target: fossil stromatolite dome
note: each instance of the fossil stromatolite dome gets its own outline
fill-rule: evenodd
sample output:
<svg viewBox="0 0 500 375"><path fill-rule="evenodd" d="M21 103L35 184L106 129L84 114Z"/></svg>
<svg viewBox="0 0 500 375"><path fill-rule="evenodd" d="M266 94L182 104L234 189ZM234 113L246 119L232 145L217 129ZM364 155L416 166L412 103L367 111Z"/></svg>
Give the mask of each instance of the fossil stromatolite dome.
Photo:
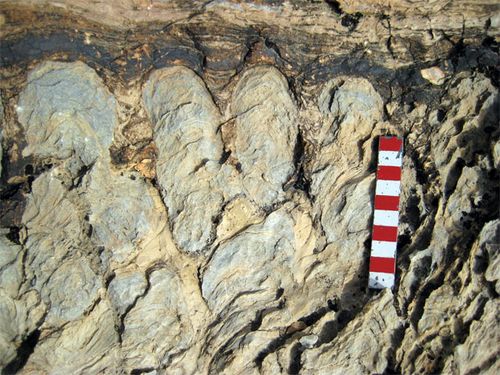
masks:
<svg viewBox="0 0 500 375"><path fill-rule="evenodd" d="M498 49L500 14L496 1L385 1L142 1L21 0L0 2L0 116L2 145L0 244L0 365L5 373L285 374L436 373L463 374L498 373L499 206ZM378 135L393 134L405 137L396 289L379 292L366 290Z"/></svg>

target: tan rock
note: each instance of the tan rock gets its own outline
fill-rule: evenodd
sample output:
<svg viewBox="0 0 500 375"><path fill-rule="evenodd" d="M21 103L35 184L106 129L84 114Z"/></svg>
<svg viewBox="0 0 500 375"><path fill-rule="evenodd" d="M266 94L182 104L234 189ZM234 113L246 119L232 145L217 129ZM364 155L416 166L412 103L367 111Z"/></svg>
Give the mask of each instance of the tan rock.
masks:
<svg viewBox="0 0 500 375"><path fill-rule="evenodd" d="M118 336L115 330L113 315L109 302L101 301L85 318L68 324L64 329L43 335L22 371L21 374L31 374L48 372L63 373L79 373L88 372L92 373L113 372L117 364L121 361L118 343Z"/></svg>
<svg viewBox="0 0 500 375"><path fill-rule="evenodd" d="M145 296L139 300L125 317L122 347L124 353L125 367L129 369L140 368L156 368L170 364L173 357L180 354L193 344L194 335L193 328L190 322L190 313L188 309L188 305L184 300L182 284L177 275L173 272L166 269L160 269L152 272L148 279L149 288Z"/></svg>
<svg viewBox="0 0 500 375"><path fill-rule="evenodd" d="M147 184L138 173L133 172L119 173L111 171L105 164L97 163L85 177L82 182L81 194L87 202L89 208L88 221L92 227L92 242L97 246L104 248L100 256L103 263L113 269L128 264L142 253L148 245L158 240L165 228L166 214L163 206L158 207L155 196L159 193Z"/></svg>
<svg viewBox="0 0 500 375"><path fill-rule="evenodd" d="M234 201L231 201L225 208L221 222L217 227L217 235L218 241L223 241L229 239L239 232L245 229L249 226L257 223L262 220L262 215L254 205L253 205L246 199L237 197Z"/></svg>
<svg viewBox="0 0 500 375"><path fill-rule="evenodd" d="M482 369L481 372L487 374L496 374L500 369L497 359L498 351L493 348L497 347L499 337L498 328L498 315L499 307L497 301L488 301L484 308L484 312L480 320L472 322L470 328L470 334L464 343L456 347L452 356L447 362L445 366L444 371L456 373L466 373L475 369Z"/></svg>
<svg viewBox="0 0 500 375"><path fill-rule="evenodd" d="M145 106L153 123L155 143L158 149L158 158L156 166L156 173L168 211L171 229L176 242L182 250L193 253L202 251L213 242L214 226L211 222L220 211L224 198L223 194L212 182L219 169L218 162L222 154L222 141L216 130L221 121L219 112L203 82L193 71L182 67L175 67L154 72L145 86L143 95ZM204 206L200 207L199 202L204 202Z"/></svg>
<svg viewBox="0 0 500 375"><path fill-rule="evenodd" d="M297 112L288 90L288 85L285 79L278 70L272 67L261 66L251 69L245 72L238 83L233 94L231 104L231 113L236 122L236 138L234 144L234 156L239 164L241 171L243 190L247 197L263 208L283 199L282 186L294 171L293 156L298 130L296 122Z"/></svg>
<svg viewBox="0 0 500 375"><path fill-rule="evenodd" d="M55 1L3 0L0 6L5 22L1 29L2 178L0 182L0 292L0 371L37 374L124 373L177 374L498 373L498 170L498 92L495 74L498 57L493 47L499 32L494 0L445 3L438 1L261 1L104 1L59 0ZM394 291L367 291L367 280L378 135L393 134L405 137L396 281ZM421 66L435 66L418 74Z"/></svg>
<svg viewBox="0 0 500 375"><path fill-rule="evenodd" d="M368 304L361 314L348 324L343 333L329 344L305 351L303 355L303 362L302 373L307 374L334 374L357 373L381 373L387 366L389 352L392 345L392 336L402 324L392 303L393 295L389 290L385 290L382 294Z"/></svg>
<svg viewBox="0 0 500 375"><path fill-rule="evenodd" d="M438 67L432 67L430 68L422 69L420 72L423 78L425 79L434 85L441 85L445 82L446 78L446 74Z"/></svg>

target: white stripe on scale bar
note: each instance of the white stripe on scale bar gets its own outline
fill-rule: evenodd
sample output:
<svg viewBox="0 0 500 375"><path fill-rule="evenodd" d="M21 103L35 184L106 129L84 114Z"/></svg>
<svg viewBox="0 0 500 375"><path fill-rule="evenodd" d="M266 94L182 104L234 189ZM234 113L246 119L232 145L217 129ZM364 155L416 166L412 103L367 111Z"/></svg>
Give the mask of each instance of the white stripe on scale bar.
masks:
<svg viewBox="0 0 500 375"><path fill-rule="evenodd" d="M391 258L395 258L397 246L397 242L381 241L372 241L371 248L371 256L374 257Z"/></svg>
<svg viewBox="0 0 500 375"><path fill-rule="evenodd" d="M399 216L399 211L379 210L376 209L374 212L374 216L373 225L379 225L396 227L398 226Z"/></svg>
<svg viewBox="0 0 500 375"><path fill-rule="evenodd" d="M394 166L401 167L402 165L402 152L396 151L379 151L378 161L378 165L381 166Z"/></svg>
<svg viewBox="0 0 500 375"><path fill-rule="evenodd" d="M393 274L388 273L370 272L369 275L369 287L372 288L379 289L388 288L392 288L394 285L395 279L395 275Z"/></svg>
<svg viewBox="0 0 500 375"><path fill-rule="evenodd" d="M390 196L399 196L400 192L400 181L381 180L377 180L376 185L376 190L375 194L377 195Z"/></svg>

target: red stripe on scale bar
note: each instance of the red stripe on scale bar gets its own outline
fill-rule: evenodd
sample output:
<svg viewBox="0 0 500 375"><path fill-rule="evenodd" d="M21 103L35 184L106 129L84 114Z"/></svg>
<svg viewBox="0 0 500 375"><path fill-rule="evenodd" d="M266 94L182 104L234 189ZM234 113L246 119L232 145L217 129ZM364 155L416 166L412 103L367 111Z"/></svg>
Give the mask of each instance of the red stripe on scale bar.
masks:
<svg viewBox="0 0 500 375"><path fill-rule="evenodd" d="M399 207L399 196L388 196L376 195L374 204L376 210L385 210L398 211Z"/></svg>
<svg viewBox="0 0 500 375"><path fill-rule="evenodd" d="M375 241L381 241L396 242L397 240L397 234L398 228L396 227L388 226L374 225L373 228L372 240Z"/></svg>
<svg viewBox="0 0 500 375"><path fill-rule="evenodd" d="M379 139L379 151L400 151L402 148L402 139L397 137L389 137L381 136Z"/></svg>
<svg viewBox="0 0 500 375"><path fill-rule="evenodd" d="M400 167L388 166L379 166L377 170L377 179L380 180L386 180L399 181L401 178L401 169Z"/></svg>
<svg viewBox="0 0 500 375"><path fill-rule="evenodd" d="M369 272L390 273L394 273L395 269L395 259L393 258L371 257L370 260Z"/></svg>

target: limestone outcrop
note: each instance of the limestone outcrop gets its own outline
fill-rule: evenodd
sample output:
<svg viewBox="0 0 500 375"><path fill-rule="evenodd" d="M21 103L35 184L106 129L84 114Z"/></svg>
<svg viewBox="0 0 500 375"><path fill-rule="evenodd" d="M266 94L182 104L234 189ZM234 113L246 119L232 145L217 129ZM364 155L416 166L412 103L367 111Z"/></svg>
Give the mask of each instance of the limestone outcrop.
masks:
<svg viewBox="0 0 500 375"><path fill-rule="evenodd" d="M1 2L0 7L0 139L2 154L0 174L0 367L5 374L352 374L395 373L496 374L499 370L500 221L498 216L500 149L498 78L499 8L494 2L322 1L96 1L93 5L77 0ZM367 288L378 137L387 133L405 137L395 289L376 291Z"/></svg>

